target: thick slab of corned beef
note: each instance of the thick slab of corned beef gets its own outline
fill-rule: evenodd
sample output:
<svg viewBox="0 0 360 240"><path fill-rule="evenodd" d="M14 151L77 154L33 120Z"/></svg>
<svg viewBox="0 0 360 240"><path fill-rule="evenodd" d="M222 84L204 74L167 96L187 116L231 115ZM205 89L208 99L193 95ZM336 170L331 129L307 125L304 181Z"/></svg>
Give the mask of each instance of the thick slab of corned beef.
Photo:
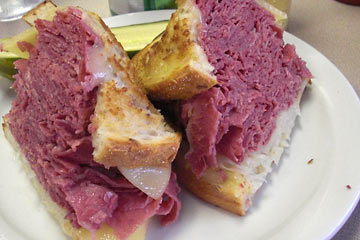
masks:
<svg viewBox="0 0 360 240"><path fill-rule="evenodd" d="M17 94L16 98L13 102L11 110L6 116L10 129L40 182L56 203L68 211L67 217L75 227L83 227L91 231L95 231L105 222L116 229L116 233L122 240L134 231L136 227L153 215L162 215L163 225L173 222L177 217L180 205L177 195L179 188L176 182L176 176L172 174L170 182L161 200L154 200L143 193L126 180L116 168L107 169L93 161L92 154L93 150L90 130L91 117L94 112L96 102L97 86L91 90L83 87L88 79L85 58L87 52L95 43L99 44L101 40L81 18L82 12L74 8L69 8L68 12L58 12L52 22L41 20L36 20L36 26L38 33L36 46L30 50L30 58L26 60L20 60L15 63L18 73L13 87Z"/></svg>
<svg viewBox="0 0 360 240"><path fill-rule="evenodd" d="M204 50L210 63L214 66L218 84L209 90L195 96L182 105L182 119L186 127L187 136L191 149L186 156L189 160L195 174L199 176L208 168L217 166L216 154L221 153L238 164L243 160L246 153L258 150L260 146L267 144L276 125L276 120L279 112L285 111L297 100L304 78L310 78L311 74L303 62L296 54L294 46L284 43L282 39L282 30L275 25L274 17L270 13L263 9L253 0L195 0L201 12L202 22L199 38L200 44Z"/></svg>

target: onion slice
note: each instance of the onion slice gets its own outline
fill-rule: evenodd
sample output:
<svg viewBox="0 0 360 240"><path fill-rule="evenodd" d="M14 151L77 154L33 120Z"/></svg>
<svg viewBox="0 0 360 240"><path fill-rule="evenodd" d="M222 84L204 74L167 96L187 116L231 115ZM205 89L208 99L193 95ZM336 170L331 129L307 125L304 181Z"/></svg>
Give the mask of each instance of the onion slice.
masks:
<svg viewBox="0 0 360 240"><path fill-rule="evenodd" d="M163 194L169 182L170 177L171 173L171 167L170 165L167 167L150 167L128 168L119 168L120 172L123 174L126 179L143 192L152 198L156 199L160 198Z"/></svg>

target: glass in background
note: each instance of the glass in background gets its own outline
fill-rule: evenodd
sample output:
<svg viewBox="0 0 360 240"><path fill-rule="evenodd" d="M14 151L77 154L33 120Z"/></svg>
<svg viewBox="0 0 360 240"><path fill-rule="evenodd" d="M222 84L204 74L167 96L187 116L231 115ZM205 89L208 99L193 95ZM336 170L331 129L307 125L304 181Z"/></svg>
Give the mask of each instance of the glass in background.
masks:
<svg viewBox="0 0 360 240"><path fill-rule="evenodd" d="M26 13L32 9L40 3L44 1L45 0L0 0L0 21L3 22L15 20L20 18Z"/></svg>

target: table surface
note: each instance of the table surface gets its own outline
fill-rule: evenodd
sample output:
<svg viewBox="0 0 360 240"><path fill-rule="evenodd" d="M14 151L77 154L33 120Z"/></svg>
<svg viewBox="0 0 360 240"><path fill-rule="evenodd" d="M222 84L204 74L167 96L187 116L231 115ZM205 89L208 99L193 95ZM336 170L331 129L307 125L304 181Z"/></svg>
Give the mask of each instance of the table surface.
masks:
<svg viewBox="0 0 360 240"><path fill-rule="evenodd" d="M289 16L289 23L287 31L305 41L314 47L322 53L335 64L351 83L359 96L360 92L360 6L354 6L340 3L333 0L293 0ZM356 208L351 216L341 229L332 240L360 240L360 203ZM107 0L53 0L58 6L69 5L77 5L97 13L102 17L109 17L110 13ZM19 32L26 28L26 24L20 21L16 21L8 23L0 23L0 38L10 36Z"/></svg>

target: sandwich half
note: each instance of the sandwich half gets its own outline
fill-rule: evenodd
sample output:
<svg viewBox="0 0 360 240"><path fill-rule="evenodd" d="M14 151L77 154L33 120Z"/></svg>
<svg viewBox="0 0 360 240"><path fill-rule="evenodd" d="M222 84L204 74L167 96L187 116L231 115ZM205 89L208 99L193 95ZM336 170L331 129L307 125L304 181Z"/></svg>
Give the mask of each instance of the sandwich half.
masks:
<svg viewBox="0 0 360 240"><path fill-rule="evenodd" d="M143 84L150 97L157 99L177 100L178 114L186 133L186 140L175 162L179 181L197 196L213 204L243 216L251 205L251 200L256 192L264 182L273 165L278 163L284 150L288 145L291 131L299 114L299 103L305 87L310 83L311 75L305 64L296 53L294 46L284 43L282 30L276 25L274 17L254 0L178 0L178 9L173 15L165 32L134 57L132 61L136 69L137 80ZM185 88L170 89L179 95L168 96L167 90L159 89L153 94L152 82L148 83L147 79L161 72L162 66L168 64L174 69L182 69L182 63L174 60L171 50L185 47L190 41L201 55L188 57L188 51L183 51L182 59L193 59L197 57L203 69L208 69L206 77L216 79L216 85L208 86L197 93ZM195 84L203 72L187 75L187 81L191 81ZM167 39L170 33L176 39L187 39L179 42L173 42L176 46L168 45ZM195 36L192 40L187 36ZM142 77L146 72L147 78ZM160 47L164 51L157 51ZM180 24L184 22L189 25Z"/></svg>
<svg viewBox="0 0 360 240"><path fill-rule="evenodd" d="M177 218L181 204L177 197L179 190L175 175L171 170L171 165L180 145L181 135L170 127L159 112L148 100L142 87L136 83L130 60L121 46L107 27L97 15L76 7L58 8L51 20L38 19L34 21L37 32L36 41L34 45L25 42L19 43L20 48L29 52L29 59L16 60L15 65L18 71L12 86L17 95L12 104L10 112L4 116L3 130L9 141L20 155L28 172L34 172L36 177L32 180L49 210L59 222L66 233L74 239L144 239L146 224L151 217L159 214L163 225L171 223Z"/></svg>

